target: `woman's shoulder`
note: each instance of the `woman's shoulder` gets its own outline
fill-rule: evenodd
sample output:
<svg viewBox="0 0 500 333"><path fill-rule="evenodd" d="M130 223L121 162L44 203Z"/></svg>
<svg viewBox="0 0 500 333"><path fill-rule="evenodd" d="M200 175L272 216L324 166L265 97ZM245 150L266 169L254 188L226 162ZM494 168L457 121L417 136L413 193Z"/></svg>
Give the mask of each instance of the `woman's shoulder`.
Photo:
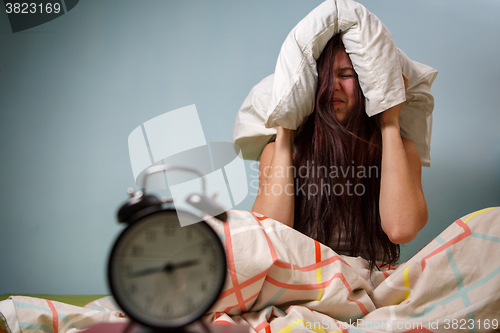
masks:
<svg viewBox="0 0 500 333"><path fill-rule="evenodd" d="M275 141L272 141L267 144L263 150L260 157L260 160L261 164L263 159L265 159L266 160L272 158L275 147Z"/></svg>

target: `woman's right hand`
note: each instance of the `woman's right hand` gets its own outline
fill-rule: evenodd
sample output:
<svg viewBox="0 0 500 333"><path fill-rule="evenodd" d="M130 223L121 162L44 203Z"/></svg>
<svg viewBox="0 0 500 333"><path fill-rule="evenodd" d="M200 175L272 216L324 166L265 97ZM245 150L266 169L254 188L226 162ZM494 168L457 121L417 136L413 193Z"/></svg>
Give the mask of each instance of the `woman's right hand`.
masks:
<svg viewBox="0 0 500 333"><path fill-rule="evenodd" d="M277 132L276 141L269 143L261 154L259 170L259 188L256 200L252 209L253 211L274 219L287 225L293 228L294 214L294 202L293 153L293 141L295 134L294 130L277 127Z"/></svg>
<svg viewBox="0 0 500 333"><path fill-rule="evenodd" d="M379 115L380 123L383 126L390 125L394 125L399 126L399 119L403 103L401 103L388 109L383 112ZM405 92L406 93L408 86L409 80L407 76L403 73L402 75L403 77Z"/></svg>
<svg viewBox="0 0 500 333"><path fill-rule="evenodd" d="M293 141L295 134L296 131L294 130L284 128L280 126L276 127L277 132L276 137L276 141L281 141L288 141L293 147Z"/></svg>

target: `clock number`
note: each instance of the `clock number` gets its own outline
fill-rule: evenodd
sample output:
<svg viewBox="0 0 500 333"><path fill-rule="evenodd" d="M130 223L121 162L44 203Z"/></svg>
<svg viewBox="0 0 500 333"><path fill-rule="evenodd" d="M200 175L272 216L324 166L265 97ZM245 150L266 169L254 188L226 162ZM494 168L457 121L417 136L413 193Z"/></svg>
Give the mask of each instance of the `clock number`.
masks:
<svg viewBox="0 0 500 333"><path fill-rule="evenodd" d="M202 242L201 250L202 254L209 252L212 248L212 242L210 240L206 239Z"/></svg>
<svg viewBox="0 0 500 333"><path fill-rule="evenodd" d="M195 305L191 297L190 296L186 296L186 307L188 311L190 311L194 310L195 306Z"/></svg>
<svg viewBox="0 0 500 333"><path fill-rule="evenodd" d="M164 230L165 235L170 236L174 236L176 229L176 227L174 223L169 223L165 225Z"/></svg>
<svg viewBox="0 0 500 333"><path fill-rule="evenodd" d="M147 308L151 308L153 304L153 296L146 296L145 301L145 307Z"/></svg>
<svg viewBox="0 0 500 333"><path fill-rule="evenodd" d="M146 231L146 240L152 242L154 242L156 239L156 232L153 230L150 230Z"/></svg>
<svg viewBox="0 0 500 333"><path fill-rule="evenodd" d="M162 308L162 309L165 314L169 314L171 312L171 308L170 305L164 305Z"/></svg>
<svg viewBox="0 0 500 333"><path fill-rule="evenodd" d="M130 287L130 292L131 294L135 294L137 292L137 288L136 284L132 284Z"/></svg>
<svg viewBox="0 0 500 333"><path fill-rule="evenodd" d="M139 245L135 245L134 247L133 245L132 251L132 255L137 257L138 256L142 256L144 252L144 247Z"/></svg>
<svg viewBox="0 0 500 333"><path fill-rule="evenodd" d="M201 286L201 290L202 292L206 292L207 290L207 284L204 280L204 282L202 282Z"/></svg>
<svg viewBox="0 0 500 333"><path fill-rule="evenodd" d="M216 263L212 261L208 263L208 270L211 272L215 272L216 268Z"/></svg>

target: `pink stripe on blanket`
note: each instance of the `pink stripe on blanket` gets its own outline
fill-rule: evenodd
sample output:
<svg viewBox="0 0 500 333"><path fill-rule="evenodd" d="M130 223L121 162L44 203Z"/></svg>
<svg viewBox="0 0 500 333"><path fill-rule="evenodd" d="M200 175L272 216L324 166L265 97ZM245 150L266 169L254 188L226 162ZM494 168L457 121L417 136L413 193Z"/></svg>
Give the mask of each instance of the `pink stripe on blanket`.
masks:
<svg viewBox="0 0 500 333"><path fill-rule="evenodd" d="M350 265L338 256L334 256L327 259L308 266L303 267L299 267L296 265L294 265L294 270L299 270L305 272L314 270L328 265L336 261L340 261L350 267Z"/></svg>
<svg viewBox="0 0 500 333"><path fill-rule="evenodd" d="M347 326L346 324L342 325L342 323L339 323L336 319L332 318L339 328L341 329L342 333L348 333L349 331L347 330Z"/></svg>
<svg viewBox="0 0 500 333"><path fill-rule="evenodd" d="M248 299L244 300L244 303L246 303L256 298L257 298L260 293L260 291L255 294L249 297ZM231 306L227 308L222 312L227 313L233 309L234 308L239 307L237 306Z"/></svg>
<svg viewBox="0 0 500 333"><path fill-rule="evenodd" d="M325 288L330 285L332 281L336 278L340 278L343 283L348 291L351 292L352 290L350 286L345 278L342 273L336 273L331 279L322 283L316 284L308 284L296 285L284 283L278 281L270 277L266 277L266 281L276 286L283 288L294 290L313 290ZM352 300L348 298L348 300L357 304L360 309L366 316L369 312L366 308L362 302L356 300Z"/></svg>
<svg viewBox="0 0 500 333"><path fill-rule="evenodd" d="M348 263L338 256L333 256L318 263L317 263L306 266L301 267L296 265L293 265L293 269L305 272L314 270L318 268L324 267L338 260L350 267L351 267ZM274 263L274 265L280 268L289 269L291 269L291 265L292 264L284 262L278 261Z"/></svg>
<svg viewBox="0 0 500 333"><path fill-rule="evenodd" d="M352 300L349 298L347 298L348 300L357 304L360 309L363 313L363 314L368 315L369 313L369 312L366 308L362 302L356 300Z"/></svg>
<svg viewBox="0 0 500 333"><path fill-rule="evenodd" d="M291 269L291 265L290 263L282 262L278 260L279 261L274 262L274 265L280 268L289 269ZM294 270L296 266L297 267L295 264L294 266Z"/></svg>
<svg viewBox="0 0 500 333"><path fill-rule="evenodd" d="M310 265L303 268L296 265L292 266L294 270L307 271L315 270L315 269L323 267L337 260L339 260L350 267L350 265L338 256L335 256L321 262L321 250L320 243L314 240L315 244L316 256L316 264ZM278 267L283 268L291 269L291 264L279 261L274 248L267 234L263 228L264 234L266 238L271 254L274 265ZM269 218L265 216L259 217L252 212L249 213L254 217L262 228L261 221Z"/></svg>
<svg viewBox="0 0 500 333"><path fill-rule="evenodd" d="M222 292L217 300L220 300L229 296L237 291L242 289L264 278L270 269L268 269L243 282L238 284L238 288L233 287L229 289ZM334 256L322 261L318 263L303 267L300 267L294 264L292 269L304 272L311 271L328 265L336 261L340 261L350 267L350 265L338 256ZM273 264L278 267L287 269L291 269L291 264L278 261Z"/></svg>
<svg viewBox="0 0 500 333"><path fill-rule="evenodd" d="M444 250L454 244L457 243L462 240L471 235L471 231L469 227L460 219L459 219L454 222L464 229L464 233L461 234L447 242L426 256L422 258L421 262L422 270L423 271L425 267L425 261L429 258Z"/></svg>
<svg viewBox="0 0 500 333"><path fill-rule="evenodd" d="M58 323L59 319L58 318L58 314L53 304L50 300L46 300L46 303L47 301L49 307L52 312L53 318L53 327L54 333L57 333L58 331Z"/></svg>
<svg viewBox="0 0 500 333"><path fill-rule="evenodd" d="M291 284L280 282L274 279L269 276L266 277L266 281L278 287L293 290L313 290L325 288L329 286L334 279L340 278L350 293L351 289L345 278L342 273L337 273L329 280L321 283L315 284L303 284L299 285Z"/></svg>
<svg viewBox="0 0 500 333"><path fill-rule="evenodd" d="M254 328L256 332L258 332L265 328L266 328L266 332L267 332L267 328L271 326L270 325L267 321L267 320L263 322L258 325Z"/></svg>
<svg viewBox="0 0 500 333"><path fill-rule="evenodd" d="M319 242L315 240L315 250L316 264L320 263L321 261L321 249L320 244Z"/></svg>
<svg viewBox="0 0 500 333"><path fill-rule="evenodd" d="M238 302L238 305L244 313L247 311L242 295L241 290L239 286L234 260L234 256L232 244L230 228L228 223L224 223L224 231L226 247L226 252L227 260L229 268L230 275L236 297Z"/></svg>
<svg viewBox="0 0 500 333"><path fill-rule="evenodd" d="M270 269L268 269L264 271L247 280L239 285L240 290L252 284L253 283L258 281L264 278L269 270ZM221 293L218 299L219 300L220 300L236 292L237 289L233 287Z"/></svg>
<svg viewBox="0 0 500 333"><path fill-rule="evenodd" d="M271 253L271 255L273 262L277 262L278 260L278 258L274 248L267 234L264 229L263 227L262 229L268 244L269 249ZM255 218L259 225L260 226L262 227L261 223L260 222L261 220L252 212L249 213Z"/></svg>
<svg viewBox="0 0 500 333"><path fill-rule="evenodd" d="M296 265L292 266L294 270L307 271L315 270L315 269L323 267L337 260L339 260L345 264L349 266L349 264L339 257L335 256L321 262L321 244L314 239L315 244L316 256L316 263L312 265L307 266L303 268ZM263 227L263 232L266 238L271 254L271 256L275 266L282 268L286 268L290 269L292 264L279 261L273 245ZM262 228L260 221L268 218L264 216L260 217L257 216L252 212L249 213L254 217Z"/></svg>
<svg viewBox="0 0 500 333"><path fill-rule="evenodd" d="M259 217L257 216L252 212L249 213L254 216L258 221L262 221L266 219L268 219L268 217L263 215L264 216Z"/></svg>
<svg viewBox="0 0 500 333"><path fill-rule="evenodd" d="M396 268L390 265L386 264L378 267L381 268L388 268L390 270L396 270Z"/></svg>

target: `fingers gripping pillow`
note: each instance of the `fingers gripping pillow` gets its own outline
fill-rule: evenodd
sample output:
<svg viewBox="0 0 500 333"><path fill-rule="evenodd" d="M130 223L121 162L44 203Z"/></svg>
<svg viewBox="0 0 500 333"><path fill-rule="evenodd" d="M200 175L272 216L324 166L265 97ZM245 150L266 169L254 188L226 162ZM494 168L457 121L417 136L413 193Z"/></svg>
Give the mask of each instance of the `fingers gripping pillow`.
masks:
<svg viewBox="0 0 500 333"><path fill-rule="evenodd" d="M305 17L290 33L283 44L277 63L274 76L267 77L253 88L238 113L233 133L233 141L240 146L245 158L258 159L262 150L275 132L273 127L280 126L296 130L313 111L317 81L316 61L319 57L326 44L333 35L341 32L343 42L359 78L360 85L366 99L366 112L370 117L404 101L405 101L404 87L401 72L409 77L409 84L405 103L401 112L400 123L402 136L410 138L417 146L423 165L430 165L430 134L432 121L433 99L429 89L437 73L434 69L412 61L402 52L397 49L390 33L378 18L369 12L362 5L350 0L327 0Z"/></svg>

